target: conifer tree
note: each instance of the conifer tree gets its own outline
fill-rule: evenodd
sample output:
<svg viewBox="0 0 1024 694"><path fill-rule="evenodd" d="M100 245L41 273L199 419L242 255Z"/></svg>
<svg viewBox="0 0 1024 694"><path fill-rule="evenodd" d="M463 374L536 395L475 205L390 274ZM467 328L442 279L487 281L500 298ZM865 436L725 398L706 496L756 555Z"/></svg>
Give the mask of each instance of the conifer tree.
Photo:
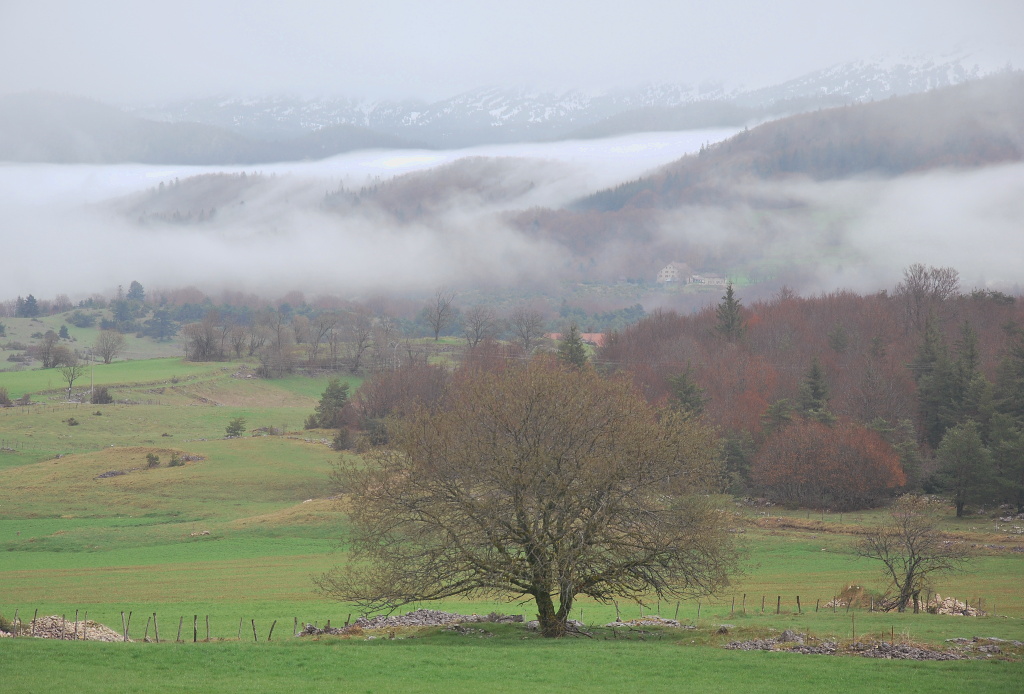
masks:
<svg viewBox="0 0 1024 694"><path fill-rule="evenodd" d="M816 356L800 385L799 411L806 418L826 424L834 422L836 418L828 409L829 393L824 370Z"/></svg>
<svg viewBox="0 0 1024 694"><path fill-rule="evenodd" d="M565 334L559 344L558 351L558 358L565 363L581 368L588 363L586 348L583 342L580 331L577 324L574 322L569 326L569 331Z"/></svg>
<svg viewBox="0 0 1024 694"><path fill-rule="evenodd" d="M722 297L722 301L716 308L718 323L716 327L717 332L729 342L735 342L741 339L745 331L745 322L742 315L741 302L735 296L733 285L731 281L726 284L726 294Z"/></svg>

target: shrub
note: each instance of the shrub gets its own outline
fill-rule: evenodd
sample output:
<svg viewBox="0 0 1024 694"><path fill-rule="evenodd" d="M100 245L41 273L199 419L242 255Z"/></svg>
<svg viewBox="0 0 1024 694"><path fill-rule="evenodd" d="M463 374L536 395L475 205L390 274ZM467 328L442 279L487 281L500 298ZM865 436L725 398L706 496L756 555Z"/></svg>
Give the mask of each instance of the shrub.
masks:
<svg viewBox="0 0 1024 694"><path fill-rule="evenodd" d="M11 634L16 634L16 625L13 621L8 619L4 615L0 614L0 631Z"/></svg>
<svg viewBox="0 0 1024 694"><path fill-rule="evenodd" d="M246 429L245 425L246 420L240 416L231 420L226 427L226 434L230 437L239 437Z"/></svg>
<svg viewBox="0 0 1024 694"><path fill-rule="evenodd" d="M350 430L346 428L341 428L335 436L332 441L331 447L336 451L350 450L353 446L352 436Z"/></svg>
<svg viewBox="0 0 1024 694"><path fill-rule="evenodd" d="M24 393L16 402L17 404L22 405L27 405L31 404L31 398L29 393Z"/></svg>
<svg viewBox="0 0 1024 694"><path fill-rule="evenodd" d="M150 453L146 455L147 467L152 468L158 467L160 462L159 458L156 454Z"/></svg>
<svg viewBox="0 0 1024 694"><path fill-rule="evenodd" d="M66 420L67 425L70 426L75 426L79 425L79 422L73 417L71 417Z"/></svg>
<svg viewBox="0 0 1024 694"><path fill-rule="evenodd" d="M109 393L107 387L103 386L99 386L94 388L91 400L91 404L109 404L114 402L114 398Z"/></svg>
<svg viewBox="0 0 1024 694"><path fill-rule="evenodd" d="M308 430L318 428L319 423L315 414L310 414L306 419L304 423L304 429Z"/></svg>
<svg viewBox="0 0 1024 694"><path fill-rule="evenodd" d="M94 416L102 416L102 412L98 410L93 413Z"/></svg>
<svg viewBox="0 0 1024 694"><path fill-rule="evenodd" d="M8 392L6 387L0 387L0 406L5 407L12 406L12 402L9 397Z"/></svg>
<svg viewBox="0 0 1024 694"><path fill-rule="evenodd" d="M169 463L168 462L169 467L175 467L184 466L185 462L175 453L171 455Z"/></svg>

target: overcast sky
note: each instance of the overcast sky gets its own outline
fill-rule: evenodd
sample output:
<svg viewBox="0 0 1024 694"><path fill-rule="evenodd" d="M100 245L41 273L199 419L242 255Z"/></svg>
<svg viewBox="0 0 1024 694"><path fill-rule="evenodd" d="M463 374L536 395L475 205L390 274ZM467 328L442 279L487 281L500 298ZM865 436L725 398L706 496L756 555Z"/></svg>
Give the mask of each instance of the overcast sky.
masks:
<svg viewBox="0 0 1024 694"><path fill-rule="evenodd" d="M399 0L281 0L0 0L0 93L43 90L127 103L217 94L443 98L483 85L508 85L557 90L571 88L598 89L652 82L725 81L729 86L770 84L843 61L895 53L941 52L959 46L1016 50L1023 43L1024 3L1019 0L772 0Z"/></svg>

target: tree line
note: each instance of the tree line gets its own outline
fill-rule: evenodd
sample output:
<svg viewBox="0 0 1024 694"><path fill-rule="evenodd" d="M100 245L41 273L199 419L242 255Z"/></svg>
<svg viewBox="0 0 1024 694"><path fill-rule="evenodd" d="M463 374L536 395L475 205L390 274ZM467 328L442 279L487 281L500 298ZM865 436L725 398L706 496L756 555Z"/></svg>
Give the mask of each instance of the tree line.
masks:
<svg viewBox="0 0 1024 694"><path fill-rule="evenodd" d="M913 265L893 290L864 295L844 291L802 298L785 289L771 299L744 305L731 285L719 304L689 316L661 311L608 338L596 357L608 370L625 372L651 402L669 403L715 425L725 439L729 475L735 493L761 494L782 502L839 509L863 507L904 491L949 492L961 515L967 505L1009 503L1024 511L1024 313L1016 298L989 290L961 291L956 270Z"/></svg>

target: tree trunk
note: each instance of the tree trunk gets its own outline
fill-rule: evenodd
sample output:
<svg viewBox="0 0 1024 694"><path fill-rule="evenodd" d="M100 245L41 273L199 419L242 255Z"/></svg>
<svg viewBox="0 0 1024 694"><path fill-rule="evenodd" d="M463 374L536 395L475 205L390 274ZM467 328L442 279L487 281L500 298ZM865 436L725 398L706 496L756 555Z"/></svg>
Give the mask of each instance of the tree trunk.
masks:
<svg viewBox="0 0 1024 694"><path fill-rule="evenodd" d="M960 519L963 515L964 508L966 503L962 501L956 501L956 517Z"/></svg>
<svg viewBox="0 0 1024 694"><path fill-rule="evenodd" d="M560 616L562 610L556 613L551 595L548 593L539 593L534 595L538 610L538 616L539 630L544 637L553 638L558 638L564 636L566 632L565 616Z"/></svg>

